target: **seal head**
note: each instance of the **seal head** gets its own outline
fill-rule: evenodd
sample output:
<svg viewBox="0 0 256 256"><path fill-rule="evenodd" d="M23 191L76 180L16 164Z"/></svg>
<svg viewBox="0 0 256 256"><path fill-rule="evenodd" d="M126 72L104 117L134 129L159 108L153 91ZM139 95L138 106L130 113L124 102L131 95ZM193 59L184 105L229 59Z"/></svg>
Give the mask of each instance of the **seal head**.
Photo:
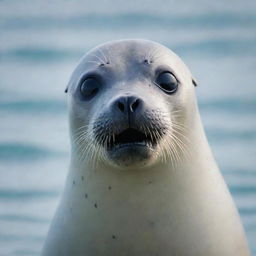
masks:
<svg viewBox="0 0 256 256"><path fill-rule="evenodd" d="M119 167L147 166L162 160L171 159L173 164L177 163L180 152L186 153L186 136L181 119L186 120L187 111L191 112L186 101L190 99L189 94L193 92L193 80L188 70L178 56L168 49L161 45L153 42L142 40L124 40L107 43L92 50L83 57L71 78L68 88L70 95L71 126L74 138L71 140L77 142L71 146L76 147L80 158L99 163L109 164Z"/></svg>

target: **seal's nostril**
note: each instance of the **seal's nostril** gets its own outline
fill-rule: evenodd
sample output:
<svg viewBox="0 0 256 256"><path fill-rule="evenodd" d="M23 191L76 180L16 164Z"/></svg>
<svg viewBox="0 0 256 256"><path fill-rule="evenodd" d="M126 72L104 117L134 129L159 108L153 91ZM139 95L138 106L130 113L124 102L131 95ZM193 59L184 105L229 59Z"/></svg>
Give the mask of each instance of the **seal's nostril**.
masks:
<svg viewBox="0 0 256 256"><path fill-rule="evenodd" d="M120 113L121 111L121 113L129 116L132 113L138 112L141 107L142 103L143 103L141 99L134 96L130 96L126 97L121 97L115 100L113 104L114 109Z"/></svg>
<svg viewBox="0 0 256 256"><path fill-rule="evenodd" d="M141 100L137 99L135 101L131 103L130 108L131 112L135 112L138 107L140 103L140 101Z"/></svg>
<svg viewBox="0 0 256 256"><path fill-rule="evenodd" d="M119 101L118 102L117 104L118 108L122 111L120 112L124 112L125 111L125 107L123 103Z"/></svg>

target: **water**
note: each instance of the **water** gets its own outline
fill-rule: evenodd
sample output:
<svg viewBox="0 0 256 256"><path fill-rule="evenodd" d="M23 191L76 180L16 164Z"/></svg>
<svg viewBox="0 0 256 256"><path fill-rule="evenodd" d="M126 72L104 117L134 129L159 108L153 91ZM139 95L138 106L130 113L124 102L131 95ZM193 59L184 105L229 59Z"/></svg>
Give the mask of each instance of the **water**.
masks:
<svg viewBox="0 0 256 256"><path fill-rule="evenodd" d="M124 38L145 38L160 42L171 48L181 56L191 69L199 84L197 91L200 109L208 137L216 158L232 193L241 216L252 251L256 255L256 80L255 70L256 66L256 2L252 0L227 2L219 1L167 1L125 1L117 0L96 2L72 1L23 1L0 1L0 161L0 255L39 255L49 224L57 205L67 172L69 150L66 97L64 90L72 70L80 57L93 46L108 40Z"/></svg>

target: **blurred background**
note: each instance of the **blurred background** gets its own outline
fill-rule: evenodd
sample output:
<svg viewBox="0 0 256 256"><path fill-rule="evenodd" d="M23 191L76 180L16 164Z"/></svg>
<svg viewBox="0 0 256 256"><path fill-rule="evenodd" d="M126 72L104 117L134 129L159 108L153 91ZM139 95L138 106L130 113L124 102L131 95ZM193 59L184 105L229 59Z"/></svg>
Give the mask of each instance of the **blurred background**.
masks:
<svg viewBox="0 0 256 256"><path fill-rule="evenodd" d="M256 0L212 1L151 0L123 1L119 0L101 1L64 0L6 1L0 0L0 255L39 255L64 184L69 162L69 142L66 97L64 91L70 75L80 57L92 47L109 40L127 38L143 38L157 41L171 48L187 63L198 82L197 92L200 109L207 135L218 163L238 207L252 251L256 256L256 29Z"/></svg>

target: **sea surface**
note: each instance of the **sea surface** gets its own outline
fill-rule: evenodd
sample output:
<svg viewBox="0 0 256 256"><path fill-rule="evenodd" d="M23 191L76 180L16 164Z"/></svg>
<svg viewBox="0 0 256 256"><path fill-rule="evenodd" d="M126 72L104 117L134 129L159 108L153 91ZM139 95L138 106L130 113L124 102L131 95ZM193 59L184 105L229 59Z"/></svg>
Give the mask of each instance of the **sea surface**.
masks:
<svg viewBox="0 0 256 256"><path fill-rule="evenodd" d="M0 5L0 256L39 255L64 185L69 159L69 141L66 97L64 93L70 74L81 56L90 49L98 44L109 40L127 38L143 38L157 41L172 49L183 58L190 68L199 85L196 89L202 118L211 147L239 210L250 246L254 256L256 255L256 1L194 1L154 1L150 0L126 1L117 0L107 1L37 0L33 1L1 0Z"/></svg>

